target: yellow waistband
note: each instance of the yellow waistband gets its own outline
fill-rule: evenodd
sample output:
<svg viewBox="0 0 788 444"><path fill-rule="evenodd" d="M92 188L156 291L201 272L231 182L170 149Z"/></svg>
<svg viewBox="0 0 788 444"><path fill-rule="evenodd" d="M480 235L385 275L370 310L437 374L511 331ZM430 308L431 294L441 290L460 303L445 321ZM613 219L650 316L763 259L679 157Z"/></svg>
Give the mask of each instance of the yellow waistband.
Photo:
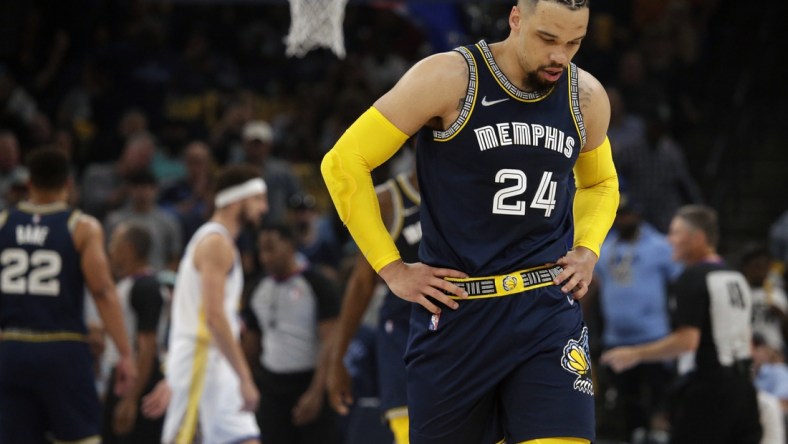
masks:
<svg viewBox="0 0 788 444"><path fill-rule="evenodd" d="M67 341L86 341L86 335L80 333L65 331L42 331L15 329L6 329L0 333L0 340L9 341L40 342Z"/></svg>
<svg viewBox="0 0 788 444"><path fill-rule="evenodd" d="M563 271L562 266L551 264L525 269L502 275L464 278L445 278L468 292L468 299L478 299L505 296L547 286L554 285L553 279ZM461 299L459 296L449 295L455 299Z"/></svg>

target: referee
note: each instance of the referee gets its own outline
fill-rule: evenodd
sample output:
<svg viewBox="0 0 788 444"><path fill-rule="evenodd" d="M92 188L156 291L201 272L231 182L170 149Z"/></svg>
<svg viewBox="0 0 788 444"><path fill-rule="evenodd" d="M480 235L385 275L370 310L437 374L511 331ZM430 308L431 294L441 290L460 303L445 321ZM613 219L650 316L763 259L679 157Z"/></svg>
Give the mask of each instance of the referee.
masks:
<svg viewBox="0 0 788 444"><path fill-rule="evenodd" d="M759 444L762 435L755 390L750 380L751 296L749 287L743 275L727 266L717 252L718 230L716 213L708 207L692 205L680 208L671 223L668 237L673 249L674 259L684 264L686 268L676 281L671 296L673 333L662 339L637 346L615 348L602 355L601 362L608 365L617 373L640 363L678 358L679 385L676 389L671 415L671 443Z"/></svg>

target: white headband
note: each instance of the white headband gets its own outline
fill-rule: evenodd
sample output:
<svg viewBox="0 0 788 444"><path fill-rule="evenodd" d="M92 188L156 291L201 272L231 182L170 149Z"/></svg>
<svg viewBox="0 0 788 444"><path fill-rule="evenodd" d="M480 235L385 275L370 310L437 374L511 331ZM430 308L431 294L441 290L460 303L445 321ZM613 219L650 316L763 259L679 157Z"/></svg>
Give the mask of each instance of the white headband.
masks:
<svg viewBox="0 0 788 444"><path fill-rule="evenodd" d="M266 185L263 179L259 178L255 178L246 182L223 190L217 193L214 203L216 208L221 208L249 197L265 193L267 189Z"/></svg>

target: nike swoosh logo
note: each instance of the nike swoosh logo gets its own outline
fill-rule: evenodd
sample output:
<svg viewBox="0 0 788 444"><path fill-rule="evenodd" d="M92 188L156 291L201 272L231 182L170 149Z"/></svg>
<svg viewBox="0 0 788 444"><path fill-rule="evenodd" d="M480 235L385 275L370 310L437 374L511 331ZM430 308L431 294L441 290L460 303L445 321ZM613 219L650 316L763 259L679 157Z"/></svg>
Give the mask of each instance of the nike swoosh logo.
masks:
<svg viewBox="0 0 788 444"><path fill-rule="evenodd" d="M489 101L487 101L486 96L484 96L481 102L482 106L489 106L509 100L509 98L505 98L497 100Z"/></svg>

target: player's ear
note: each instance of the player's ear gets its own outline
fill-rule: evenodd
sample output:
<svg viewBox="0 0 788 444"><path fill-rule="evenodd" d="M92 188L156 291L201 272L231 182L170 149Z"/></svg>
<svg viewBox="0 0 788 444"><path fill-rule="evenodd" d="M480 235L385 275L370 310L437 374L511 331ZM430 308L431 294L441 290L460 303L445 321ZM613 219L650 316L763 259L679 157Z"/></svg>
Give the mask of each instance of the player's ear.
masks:
<svg viewBox="0 0 788 444"><path fill-rule="evenodd" d="M519 30L521 21L521 12L519 6L515 4L510 12L509 20L509 24L512 30Z"/></svg>

